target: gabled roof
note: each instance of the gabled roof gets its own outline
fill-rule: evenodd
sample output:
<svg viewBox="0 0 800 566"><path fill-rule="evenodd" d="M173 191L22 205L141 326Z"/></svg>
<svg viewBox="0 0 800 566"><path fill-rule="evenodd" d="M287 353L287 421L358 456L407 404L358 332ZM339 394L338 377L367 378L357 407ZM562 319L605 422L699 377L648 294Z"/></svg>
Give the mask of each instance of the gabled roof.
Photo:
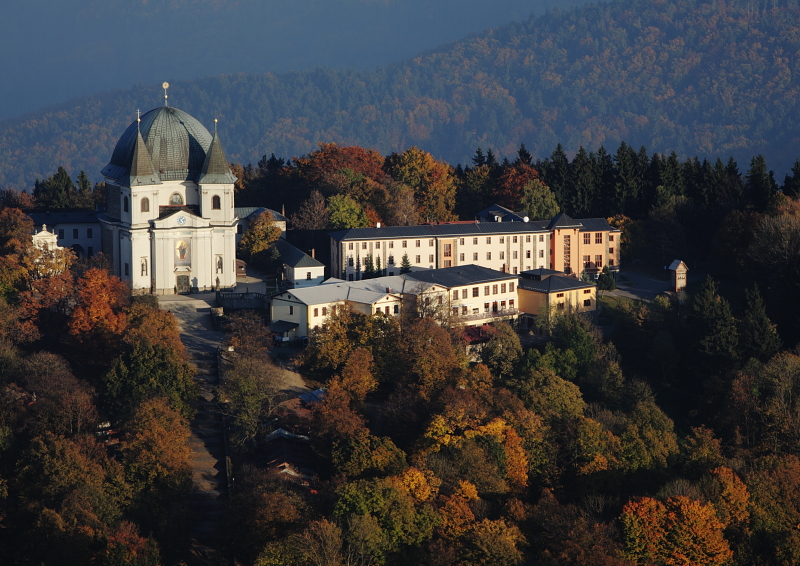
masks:
<svg viewBox="0 0 800 566"><path fill-rule="evenodd" d="M523 271L521 275L523 278L533 280L543 280L554 275L564 275L564 273L560 271L543 268L538 268L536 269Z"/></svg>
<svg viewBox="0 0 800 566"><path fill-rule="evenodd" d="M269 211L275 220L286 222L288 218L274 210L262 207L236 207L234 210L237 217L241 219L248 219L259 216L263 211Z"/></svg>
<svg viewBox="0 0 800 566"><path fill-rule="evenodd" d="M122 185L130 187L145 185L157 185L162 184L161 180L153 164L140 131L137 129L135 142L131 159L131 162L127 171L119 180Z"/></svg>
<svg viewBox="0 0 800 566"><path fill-rule="evenodd" d="M514 279L518 279L518 276L498 271L484 267L472 264L460 266L414 272L405 275L408 277L424 282L439 285L448 288L502 280Z"/></svg>
<svg viewBox="0 0 800 566"><path fill-rule="evenodd" d="M520 279L518 285L520 289L544 293L549 293L576 290L594 287L593 284L578 280L573 278L556 275L554 275L540 281L528 279Z"/></svg>
<svg viewBox="0 0 800 566"><path fill-rule="evenodd" d="M553 230L553 229L582 227L583 225L581 221L577 221L573 219L565 213L561 212L552 219L550 221L548 225L548 229Z"/></svg>
<svg viewBox="0 0 800 566"><path fill-rule="evenodd" d="M281 238L274 244L281 256L281 261L285 264L295 268L302 267L324 267L324 264L306 254L285 240Z"/></svg>
<svg viewBox="0 0 800 566"><path fill-rule="evenodd" d="M416 295L431 287L432 285L412 278L410 274L402 274L404 275L387 276L357 281L345 281L333 278L326 280L322 285L335 283L344 284L353 288L363 289L375 292L409 294Z"/></svg>
<svg viewBox="0 0 800 566"><path fill-rule="evenodd" d="M688 270L688 267L683 261L676 259L669 265L668 269L671 270L677 270L681 265L685 266L683 267Z"/></svg>
<svg viewBox="0 0 800 566"><path fill-rule="evenodd" d="M385 292L376 292L368 290L355 288L345 284L329 284L293 289L276 296L275 298L282 298L291 300L289 297L307 305L327 304L337 302L351 301L366 304L373 304L387 297L389 294Z"/></svg>
<svg viewBox="0 0 800 566"><path fill-rule="evenodd" d="M476 214L476 217L483 221L494 222L525 222L525 218L527 215L523 212L515 212L496 204L494 204L481 211Z"/></svg>
<svg viewBox="0 0 800 566"><path fill-rule="evenodd" d="M214 132L209 149L207 151L200 175L198 179L198 184L234 184L237 180L236 176L231 172L230 167L226 158L217 132Z"/></svg>

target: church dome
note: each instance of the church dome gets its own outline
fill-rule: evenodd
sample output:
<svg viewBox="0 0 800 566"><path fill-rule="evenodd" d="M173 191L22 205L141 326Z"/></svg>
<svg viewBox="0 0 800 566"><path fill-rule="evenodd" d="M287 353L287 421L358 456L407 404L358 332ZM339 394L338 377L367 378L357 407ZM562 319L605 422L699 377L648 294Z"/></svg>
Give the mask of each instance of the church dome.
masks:
<svg viewBox="0 0 800 566"><path fill-rule="evenodd" d="M141 122L138 126L154 169L162 181L175 180L179 181L188 180L196 181L201 174L206 156L212 141L212 136L200 122L187 113L176 108L164 106L150 111L141 116ZM137 123L135 120L126 130L118 141L109 163L102 171L103 176L113 179L123 179L130 173L137 140Z"/></svg>

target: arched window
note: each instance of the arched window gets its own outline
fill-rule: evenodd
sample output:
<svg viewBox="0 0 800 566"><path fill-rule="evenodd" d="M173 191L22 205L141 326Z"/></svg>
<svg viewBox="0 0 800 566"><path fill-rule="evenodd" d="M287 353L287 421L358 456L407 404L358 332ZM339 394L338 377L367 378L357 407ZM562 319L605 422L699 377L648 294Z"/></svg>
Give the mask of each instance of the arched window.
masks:
<svg viewBox="0 0 800 566"><path fill-rule="evenodd" d="M129 210L129 204L128 197L126 196L124 197L123 198L123 210L124 212L128 212Z"/></svg>
<svg viewBox="0 0 800 566"><path fill-rule="evenodd" d="M219 196L218 195L214 195L213 197L212 195L212 209L216 210L220 210L221 208L221 200Z"/></svg>
<svg viewBox="0 0 800 566"><path fill-rule="evenodd" d="M170 197L169 204L172 205L178 205L180 206L184 204L182 195L178 193L173 193Z"/></svg>
<svg viewBox="0 0 800 566"><path fill-rule="evenodd" d="M141 212L145 213L150 211L149 210L149 199L147 198L143 198L141 199L140 208Z"/></svg>

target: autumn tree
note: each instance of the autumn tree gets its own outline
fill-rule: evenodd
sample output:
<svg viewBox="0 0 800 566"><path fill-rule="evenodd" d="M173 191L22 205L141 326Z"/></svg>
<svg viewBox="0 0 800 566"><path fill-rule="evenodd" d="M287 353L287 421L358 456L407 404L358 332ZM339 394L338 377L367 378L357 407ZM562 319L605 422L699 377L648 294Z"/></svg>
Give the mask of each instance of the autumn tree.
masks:
<svg viewBox="0 0 800 566"><path fill-rule="evenodd" d="M623 509L621 520L623 526L626 557L638 564L664 563L669 564L715 565L721 566L729 563L734 555L723 535L724 524L718 519L713 505L709 503L704 504L684 496L669 497L664 503L648 497L628 502Z"/></svg>
<svg viewBox="0 0 800 566"><path fill-rule="evenodd" d="M540 181L538 172L530 165L520 162L504 167L495 187L494 197L499 205L515 210L525 197L533 200L530 204L537 205L541 204L538 200L545 196L540 189L548 187ZM550 202L555 205L555 199L551 192ZM525 188L529 187L529 194L525 195ZM537 215L531 218L539 218Z"/></svg>
<svg viewBox="0 0 800 566"><path fill-rule="evenodd" d="M77 281L77 303L72 312L69 324L70 333L85 345L91 344L92 348L104 355L108 355L111 349L116 346L127 325L127 316L123 309L129 304L130 288L118 278L103 270L94 268L86 271Z"/></svg>
<svg viewBox="0 0 800 566"><path fill-rule="evenodd" d="M399 154L395 153L386 158L385 168L395 181L405 184L414 189L416 199L420 206L420 216L425 220L431 222L440 222L454 220L453 209L455 203L456 187L456 180L449 165L435 160L432 155L415 147L413 147Z"/></svg>
<svg viewBox="0 0 800 566"><path fill-rule="evenodd" d="M281 236L281 228L275 224L274 216L266 209L252 222L239 243L239 252L247 258L250 262L263 269L269 265L270 261L270 248L274 242L278 240Z"/></svg>
<svg viewBox="0 0 800 566"><path fill-rule="evenodd" d="M140 490L169 493L185 489L190 477L189 448L187 443L190 433L187 420L179 413L171 408L167 399L155 397L142 402L133 414L127 425L129 437L122 446L123 462L129 481Z"/></svg>
<svg viewBox="0 0 800 566"><path fill-rule="evenodd" d="M456 377L455 372L461 363L455 354L450 336L447 331L429 317L416 319L404 332L404 350L405 364L409 371L408 377L411 386L424 398L429 398L437 391L442 389Z"/></svg>

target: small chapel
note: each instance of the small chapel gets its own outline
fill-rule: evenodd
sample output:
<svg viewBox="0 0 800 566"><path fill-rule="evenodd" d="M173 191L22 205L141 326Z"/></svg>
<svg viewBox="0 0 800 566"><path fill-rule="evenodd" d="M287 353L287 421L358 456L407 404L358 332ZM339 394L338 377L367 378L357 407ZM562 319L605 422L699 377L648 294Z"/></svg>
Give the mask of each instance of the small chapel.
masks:
<svg viewBox="0 0 800 566"><path fill-rule="evenodd" d="M102 251L111 261L114 271L121 279L130 283L133 293L169 294L195 292L234 287L236 283L236 235L238 218L234 206L234 184L236 179L225 156L216 126L213 135L192 115L168 105L165 93L165 104L142 115L127 128L118 141L109 162L102 171L107 187L107 208L99 216Z"/></svg>

